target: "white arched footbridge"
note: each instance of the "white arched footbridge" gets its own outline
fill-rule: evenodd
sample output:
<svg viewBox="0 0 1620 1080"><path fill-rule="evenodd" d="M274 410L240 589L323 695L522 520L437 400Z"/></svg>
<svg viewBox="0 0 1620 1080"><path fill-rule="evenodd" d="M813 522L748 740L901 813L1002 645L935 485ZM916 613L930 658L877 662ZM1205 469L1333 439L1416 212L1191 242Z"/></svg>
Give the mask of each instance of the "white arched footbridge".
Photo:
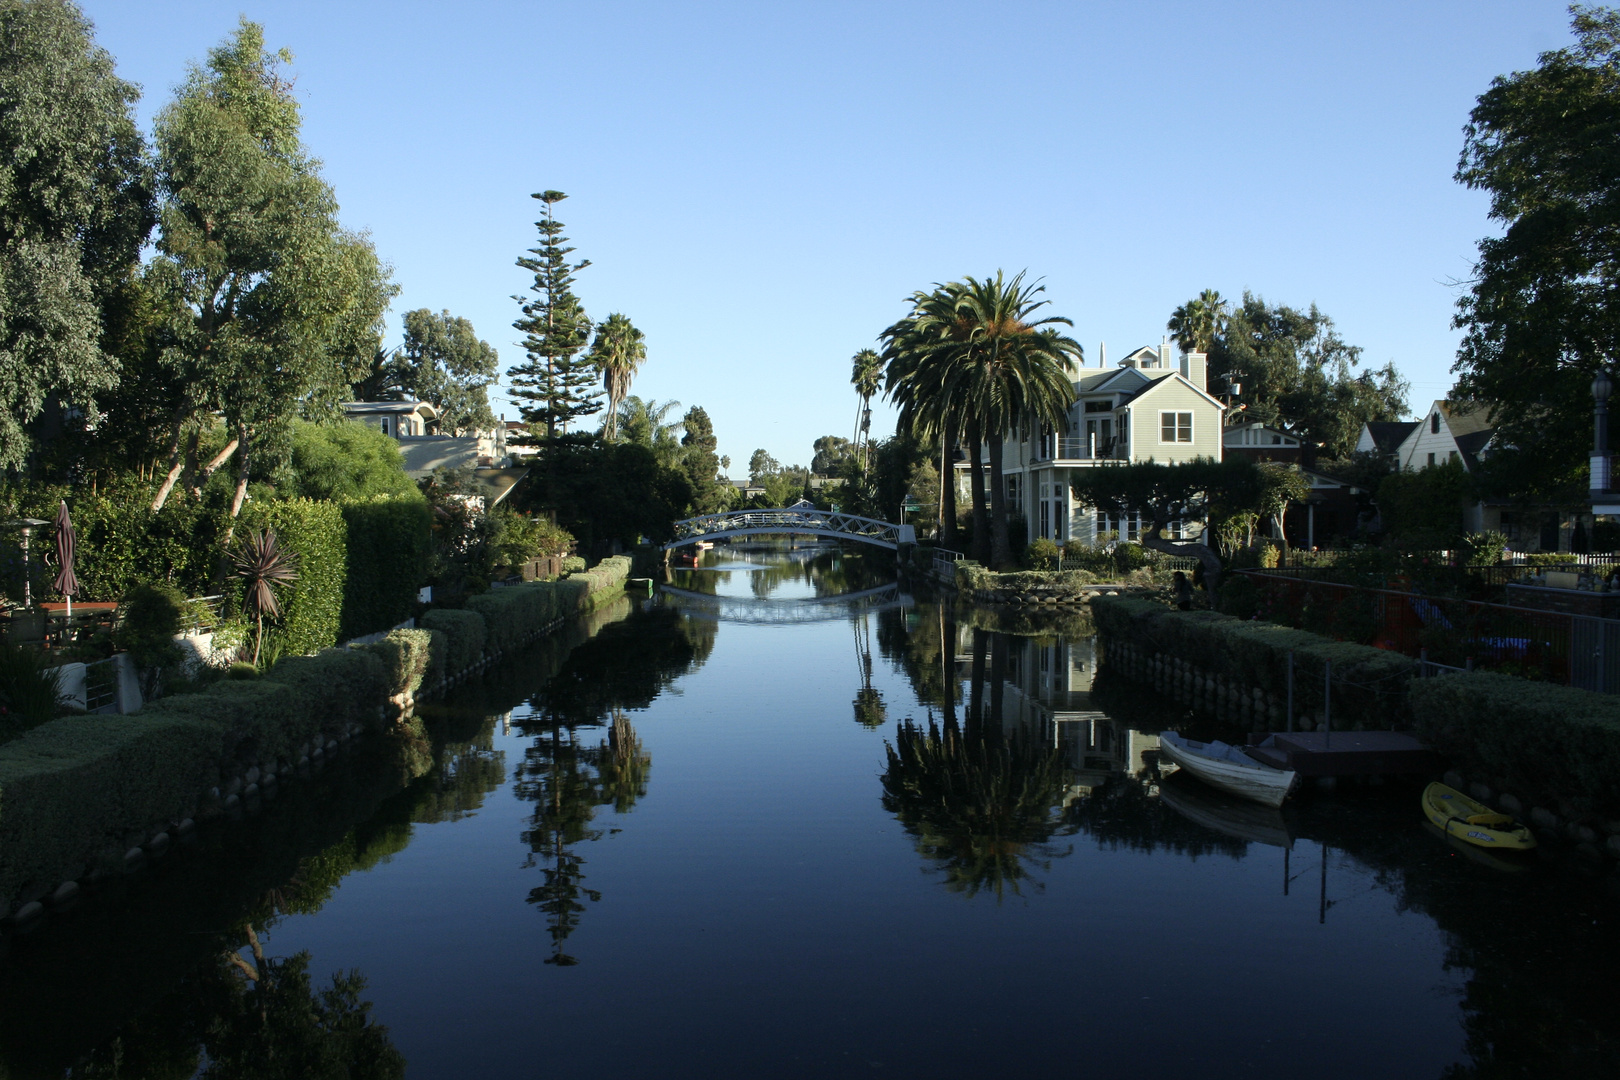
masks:
<svg viewBox="0 0 1620 1080"><path fill-rule="evenodd" d="M730 537L769 534L793 534L854 541L894 550L901 546L915 543L915 527L831 511L821 511L806 503L782 509L756 510L699 516L675 522L675 538L661 547L666 551L683 546Z"/></svg>

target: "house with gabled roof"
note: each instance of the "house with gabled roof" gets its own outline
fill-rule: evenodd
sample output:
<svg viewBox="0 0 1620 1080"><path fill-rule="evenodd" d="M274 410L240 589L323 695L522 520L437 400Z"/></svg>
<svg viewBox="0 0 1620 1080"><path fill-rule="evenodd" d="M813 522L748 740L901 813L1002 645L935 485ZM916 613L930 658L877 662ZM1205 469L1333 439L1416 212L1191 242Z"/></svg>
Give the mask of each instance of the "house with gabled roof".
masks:
<svg viewBox="0 0 1620 1080"><path fill-rule="evenodd" d="M1425 417L1416 423L1395 449L1395 465L1401 471L1412 471L1452 461L1460 463L1470 473L1476 472L1481 458L1487 454L1494 427L1489 410L1481 407L1465 408L1448 401L1438 400L1433 402ZM1364 425L1363 439L1371 438L1370 425Z"/></svg>
<svg viewBox="0 0 1620 1080"><path fill-rule="evenodd" d="M1174 355L1167 339L1158 346L1138 348L1114 366L1083 370L1074 381L1076 397L1062 429L1008 434L1000 482L1004 484L1010 510L1026 516L1029 538L1078 539L1094 543L1114 533L1121 540L1137 540L1143 528L1139 515L1115 520L1075 501L1071 482L1077 471L1121 461L1172 463L1202 458L1222 459L1224 404L1208 392L1206 354L1196 352ZM1182 523L1169 538L1192 535L1202 524Z"/></svg>

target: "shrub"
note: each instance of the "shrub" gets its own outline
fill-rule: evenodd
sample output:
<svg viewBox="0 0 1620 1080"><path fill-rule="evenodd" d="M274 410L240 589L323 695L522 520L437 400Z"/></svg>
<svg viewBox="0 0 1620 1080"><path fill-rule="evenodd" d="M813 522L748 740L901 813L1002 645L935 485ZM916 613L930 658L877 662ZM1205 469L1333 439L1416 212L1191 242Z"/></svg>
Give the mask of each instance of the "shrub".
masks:
<svg viewBox="0 0 1620 1080"><path fill-rule="evenodd" d="M237 530L273 528L281 545L297 555L299 579L280 596L283 613L276 625L266 627L265 642L277 645L283 655L310 655L337 643L342 621L346 568L346 527L342 508L331 502L300 499L250 503L242 514Z"/></svg>
<svg viewBox="0 0 1620 1080"><path fill-rule="evenodd" d="M351 647L371 653L382 663L387 683L387 692L391 698L410 700L423 684L432 664L433 631L419 629L401 629L392 631L380 641L364 645Z"/></svg>
<svg viewBox="0 0 1620 1080"><path fill-rule="evenodd" d="M47 662L41 654L27 647L0 640L0 742L12 738L55 717L61 697L61 675L59 670L47 667Z"/></svg>
<svg viewBox="0 0 1620 1080"><path fill-rule="evenodd" d="M146 690L149 696L155 688L158 672L181 661L183 654L174 640L184 626L187 600L177 588L164 584L139 584L130 590L121 601L117 620L116 647L128 653L138 667L148 673Z"/></svg>
<svg viewBox="0 0 1620 1080"><path fill-rule="evenodd" d="M339 639L363 636L393 627L409 618L416 609L418 591L428 578L432 553L431 512L425 499L417 493L404 497L347 502L341 509L345 529L344 552L345 570Z"/></svg>
<svg viewBox="0 0 1620 1080"><path fill-rule="evenodd" d="M260 676L260 671L255 665L247 661L238 660L232 662L227 669L227 677L234 680L255 679Z"/></svg>
<svg viewBox="0 0 1620 1080"><path fill-rule="evenodd" d="M1493 531L1484 531L1463 536L1461 545L1463 566L1494 566L1501 562L1509 540L1504 533Z"/></svg>
<svg viewBox="0 0 1620 1080"><path fill-rule="evenodd" d="M1056 570L1062 551L1053 540L1046 538L1037 538L1028 545L1025 552L1025 564L1033 570Z"/></svg>
<svg viewBox="0 0 1620 1080"><path fill-rule="evenodd" d="M485 648L487 630L484 618L476 611L457 609L435 609L426 613L419 621L419 627L444 635L443 666L447 675L455 676L466 670L482 658Z"/></svg>
<svg viewBox="0 0 1620 1080"><path fill-rule="evenodd" d="M559 605L559 595L567 591L580 591L585 581L574 581L566 591L563 583L535 582L494 590L489 593L469 598L468 610L483 616L486 625L487 647L491 652L503 652L520 644L525 638L541 629L561 614L571 614L574 608L571 604L565 611Z"/></svg>
<svg viewBox="0 0 1620 1080"><path fill-rule="evenodd" d="M1134 543L1117 543L1114 548L1112 554L1115 569L1122 575L1149 565L1149 558L1146 551L1141 545Z"/></svg>
<svg viewBox="0 0 1620 1080"><path fill-rule="evenodd" d="M565 557L562 561L562 571L565 573L571 573L583 571L587 568L587 562L585 558L575 555Z"/></svg>
<svg viewBox="0 0 1620 1080"><path fill-rule="evenodd" d="M1260 609L1261 595L1253 581L1246 574L1230 573L1224 576L1219 587L1216 605L1218 611L1242 620L1253 619Z"/></svg>
<svg viewBox="0 0 1620 1080"><path fill-rule="evenodd" d="M1469 774L1527 799L1554 806L1566 801L1578 812L1620 819L1620 698L1488 672L1474 672L1414 681L1410 691L1414 728L1427 744L1459 764Z"/></svg>

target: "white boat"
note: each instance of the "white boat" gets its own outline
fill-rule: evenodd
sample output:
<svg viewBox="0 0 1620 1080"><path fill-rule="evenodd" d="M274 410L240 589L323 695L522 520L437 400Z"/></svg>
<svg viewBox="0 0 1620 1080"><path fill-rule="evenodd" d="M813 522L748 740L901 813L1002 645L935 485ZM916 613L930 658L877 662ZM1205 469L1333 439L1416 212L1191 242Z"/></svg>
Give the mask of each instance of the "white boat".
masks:
<svg viewBox="0 0 1620 1080"><path fill-rule="evenodd" d="M1274 807L1280 806L1293 790L1297 781L1296 772L1275 767L1255 760L1238 747L1218 741L1205 743L1187 739L1172 731L1160 732L1161 751L1164 756L1196 777L1221 790Z"/></svg>

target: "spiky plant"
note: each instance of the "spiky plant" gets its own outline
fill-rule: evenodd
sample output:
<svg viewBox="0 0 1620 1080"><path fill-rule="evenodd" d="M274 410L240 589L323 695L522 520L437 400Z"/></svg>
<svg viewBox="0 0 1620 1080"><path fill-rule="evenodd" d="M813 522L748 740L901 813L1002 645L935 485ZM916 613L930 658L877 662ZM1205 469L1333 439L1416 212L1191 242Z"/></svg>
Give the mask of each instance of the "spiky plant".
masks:
<svg viewBox="0 0 1620 1080"><path fill-rule="evenodd" d="M263 641L264 619L276 619L282 612L276 591L277 587L289 587L299 578L297 554L281 545L273 528L249 533L231 555L236 574L245 582L244 606L254 616L257 630L252 663L257 666Z"/></svg>

